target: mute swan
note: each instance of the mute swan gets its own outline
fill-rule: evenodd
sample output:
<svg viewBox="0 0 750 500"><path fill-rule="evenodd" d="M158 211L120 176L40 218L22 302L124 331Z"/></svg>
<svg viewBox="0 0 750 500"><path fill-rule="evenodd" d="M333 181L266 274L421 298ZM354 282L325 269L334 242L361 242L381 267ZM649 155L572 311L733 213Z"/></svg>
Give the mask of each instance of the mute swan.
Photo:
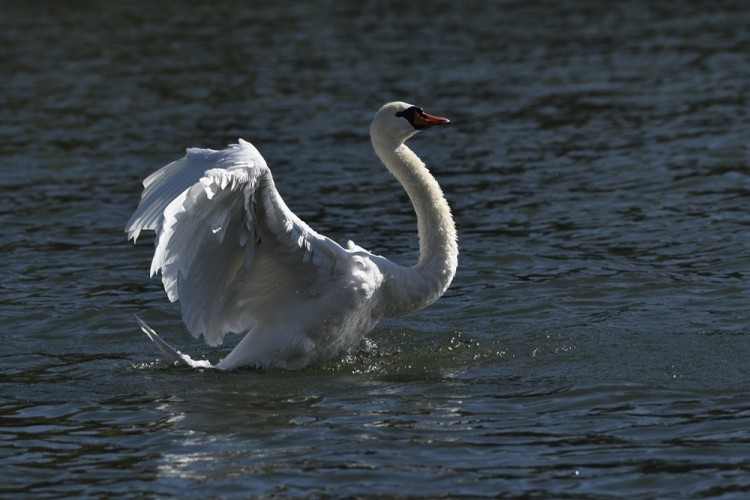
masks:
<svg viewBox="0 0 750 500"><path fill-rule="evenodd" d="M161 271L163 284L170 301L181 301L182 317L190 333L196 338L201 335L210 346L220 345L226 333L247 333L234 349L216 365L194 360L172 348L139 318L137 322L170 363L227 370L243 366L296 369L337 357L348 351L383 318L418 310L437 300L449 286L456 272L458 257L457 236L450 209L439 186L422 161L403 143L420 130L449 123L448 119L425 113L421 108L398 101L384 105L374 116L370 129L371 143L378 157L403 186L413 204L417 216L420 251L418 264L405 268L349 242L345 248L314 231L288 208L277 191L267 163L253 145L243 140L220 151L208 149L188 149L185 157L165 166L145 179L141 202L126 226L127 237L135 242L143 229L156 231L156 247L151 266L151 276Z"/></svg>

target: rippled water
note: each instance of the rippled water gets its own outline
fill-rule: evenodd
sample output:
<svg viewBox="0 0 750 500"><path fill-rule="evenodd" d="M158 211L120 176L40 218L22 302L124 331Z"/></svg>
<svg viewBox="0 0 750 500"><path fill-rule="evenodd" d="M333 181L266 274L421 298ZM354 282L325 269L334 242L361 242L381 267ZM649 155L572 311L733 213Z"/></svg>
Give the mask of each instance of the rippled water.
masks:
<svg viewBox="0 0 750 500"><path fill-rule="evenodd" d="M337 2L303 3L91 2L3 3L0 36L0 168L3 280L0 286L3 341L0 369L0 459L3 465L2 497L105 496L349 496L364 495L600 497L740 496L750 490L750 371L748 367L749 157L750 6L740 2ZM201 372L162 365L131 316L137 312L183 351L217 360L225 351L209 349L186 334L177 309L148 275L151 244L128 244L121 229L139 200L141 179L191 146L220 147L241 137L256 143L275 173L278 188L292 209L323 234L357 243L406 264L416 260L416 225L406 198L371 152L367 135L370 117L383 102L404 99L452 119L452 126L422 134L409 143L432 167L452 204L460 233L461 257L457 279L441 301L424 311L382 323L357 351L343 359L298 372Z"/></svg>

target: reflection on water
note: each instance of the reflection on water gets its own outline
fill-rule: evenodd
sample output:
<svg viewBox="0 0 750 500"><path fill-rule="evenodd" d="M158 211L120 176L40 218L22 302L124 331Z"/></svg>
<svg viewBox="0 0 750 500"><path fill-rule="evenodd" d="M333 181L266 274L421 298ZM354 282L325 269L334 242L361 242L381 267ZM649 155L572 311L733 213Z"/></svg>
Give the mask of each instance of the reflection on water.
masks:
<svg viewBox="0 0 750 500"><path fill-rule="evenodd" d="M53 496L451 495L630 496L737 496L748 489L747 309L748 229L748 57L750 10L743 2L660 4L649 3L390 2L277 4L59 3L7 6L0 38L4 82L0 100L0 223L5 229L0 246L6 270L0 291L4 347L0 372L0 457L5 467L2 497ZM161 364L131 317L137 312L183 351L214 360L224 354L188 336L157 280L148 280L149 244L129 245L121 229L137 202L141 179L191 146L220 147L241 137L255 142L273 169L278 188L291 208L312 226L337 240L348 239L404 264L416 261L416 224L406 197L372 154L366 133L370 118L383 101L410 100L452 119L452 125L411 143L434 171L452 206L460 233L461 259L456 281L439 303L423 312L385 322L358 350L339 360L298 372L240 371L228 374L178 369Z"/></svg>

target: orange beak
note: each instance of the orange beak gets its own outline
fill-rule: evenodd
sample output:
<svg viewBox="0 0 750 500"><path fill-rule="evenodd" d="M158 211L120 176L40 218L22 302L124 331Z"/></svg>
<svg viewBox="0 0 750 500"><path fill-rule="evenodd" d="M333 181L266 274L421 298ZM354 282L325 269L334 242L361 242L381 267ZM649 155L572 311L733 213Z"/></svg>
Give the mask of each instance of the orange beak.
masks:
<svg viewBox="0 0 750 500"><path fill-rule="evenodd" d="M418 129L429 128L435 126L451 123L448 118L431 115L422 111L419 112L415 113L413 126Z"/></svg>

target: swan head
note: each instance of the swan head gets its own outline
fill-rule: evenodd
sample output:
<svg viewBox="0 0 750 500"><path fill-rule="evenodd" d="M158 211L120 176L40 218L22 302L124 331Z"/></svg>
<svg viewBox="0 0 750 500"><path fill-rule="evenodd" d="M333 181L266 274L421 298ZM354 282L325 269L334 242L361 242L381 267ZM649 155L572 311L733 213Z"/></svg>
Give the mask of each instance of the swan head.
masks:
<svg viewBox="0 0 750 500"><path fill-rule="evenodd" d="M449 123L447 118L431 115L425 112L420 107L403 102L398 101L386 104L376 113L370 128L371 140L391 144L398 146L402 144L417 132L428 128Z"/></svg>

